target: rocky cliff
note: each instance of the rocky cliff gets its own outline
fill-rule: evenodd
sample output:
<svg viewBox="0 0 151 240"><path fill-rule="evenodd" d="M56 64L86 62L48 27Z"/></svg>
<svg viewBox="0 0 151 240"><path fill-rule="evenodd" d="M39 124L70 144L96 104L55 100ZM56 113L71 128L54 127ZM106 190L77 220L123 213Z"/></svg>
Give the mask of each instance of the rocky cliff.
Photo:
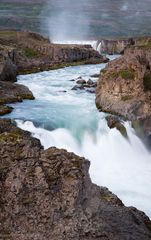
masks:
<svg viewBox="0 0 151 240"><path fill-rule="evenodd" d="M96 93L96 104L99 109L103 111L108 112L122 116L129 120L139 120L144 124L145 128L146 134L151 134L151 127L149 123L149 120L151 116L151 38L143 38L136 41L135 45L128 48L125 52L123 56L116 60L110 62L106 67L101 73L100 79L98 82Z"/></svg>
<svg viewBox="0 0 151 240"><path fill-rule="evenodd" d="M21 130L13 125L10 120L0 120L0 239L25 240L29 239L38 240L86 240L90 239L115 240L125 240L129 239L134 240L147 240L151 239L151 223L148 217L143 213L132 207L126 208L120 200L106 188L97 186L92 184L88 172L90 162L64 150L53 148L44 151L38 140L31 137L30 133Z"/></svg>
<svg viewBox="0 0 151 240"><path fill-rule="evenodd" d="M111 55L116 54L120 54L124 53L125 49L130 46L135 44L135 39L129 38L125 38L127 39L106 39L98 40L96 45L96 49L98 50L100 54L105 54L103 53Z"/></svg>
<svg viewBox="0 0 151 240"><path fill-rule="evenodd" d="M11 64L11 76L14 68L14 80L15 76L16 67L18 73L29 73L52 69L70 65L84 64L91 63L99 63L109 61L106 57L102 56L89 45L76 45L54 44L50 44L49 40L36 33L28 32L18 32L10 30L12 31L0 31L0 54L1 58L6 59L3 62L3 66L0 62L0 75L7 71L3 71L7 69ZM5 76L0 78L3 78L0 80L5 80Z"/></svg>

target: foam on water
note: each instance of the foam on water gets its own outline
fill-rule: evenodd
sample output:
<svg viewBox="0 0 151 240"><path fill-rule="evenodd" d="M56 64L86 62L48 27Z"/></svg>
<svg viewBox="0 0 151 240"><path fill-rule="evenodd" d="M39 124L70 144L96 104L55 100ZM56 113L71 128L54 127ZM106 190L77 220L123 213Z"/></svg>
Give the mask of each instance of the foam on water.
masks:
<svg viewBox="0 0 151 240"><path fill-rule="evenodd" d="M104 113L99 113L94 105L95 96L84 91L72 91L71 89L75 83L71 80L81 76L85 79L89 79L90 75L97 73L106 65L100 64L98 65L80 66L67 68L23 76L19 76L18 82L29 87L36 97L35 101L24 101L24 103L12 105L16 109L8 116L18 120L16 120L19 127L30 132L41 141L42 145L46 148L53 146L60 148L64 148L77 154L85 157L91 161L90 174L93 182L108 188L119 196L127 206L134 206L146 212L151 218L151 155L140 140L136 135L129 122L125 123L129 138L129 142L115 129L110 130L107 125Z"/></svg>

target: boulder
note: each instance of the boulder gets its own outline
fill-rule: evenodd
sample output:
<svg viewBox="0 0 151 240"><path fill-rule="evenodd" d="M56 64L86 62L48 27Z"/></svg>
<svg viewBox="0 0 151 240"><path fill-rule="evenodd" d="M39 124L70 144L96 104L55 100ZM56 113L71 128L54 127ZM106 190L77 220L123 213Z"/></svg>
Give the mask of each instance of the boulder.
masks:
<svg viewBox="0 0 151 240"><path fill-rule="evenodd" d="M83 90L84 88L84 86L79 84L77 85L76 85L70 90Z"/></svg>
<svg viewBox="0 0 151 240"><path fill-rule="evenodd" d="M93 85L94 83L90 78L87 82L88 85Z"/></svg>
<svg viewBox="0 0 151 240"><path fill-rule="evenodd" d="M110 129L116 128L122 135L124 137L128 139L127 131L125 127L122 123L118 117L114 116L107 116L106 118L108 126Z"/></svg>
<svg viewBox="0 0 151 240"><path fill-rule="evenodd" d="M94 74L90 76L93 78L99 78L100 74Z"/></svg>
<svg viewBox="0 0 151 240"><path fill-rule="evenodd" d="M11 103L20 102L24 99L34 100L34 97L31 91L26 87L20 84L15 84L10 82L0 81L0 115L2 115L10 113L12 110L12 108L5 105L6 104Z"/></svg>
<svg viewBox="0 0 151 240"><path fill-rule="evenodd" d="M115 240L120 239L125 240L129 239L142 240L149 240L151 237L151 223L148 217L143 213L132 207L125 207L119 198L104 187L99 187L91 182L88 171L89 171L90 162L67 151L55 148L50 148L44 151L38 139L32 138L30 133L23 131L12 124L10 120L1 119L0 122L0 224L0 233L2 239L23 240L29 239L38 240L61 240L66 239L71 240L86 240L88 239L95 240L99 239L104 240Z"/></svg>
<svg viewBox="0 0 151 240"><path fill-rule="evenodd" d="M82 84L80 85L86 84L86 81L84 79L80 79L75 82L78 84Z"/></svg>

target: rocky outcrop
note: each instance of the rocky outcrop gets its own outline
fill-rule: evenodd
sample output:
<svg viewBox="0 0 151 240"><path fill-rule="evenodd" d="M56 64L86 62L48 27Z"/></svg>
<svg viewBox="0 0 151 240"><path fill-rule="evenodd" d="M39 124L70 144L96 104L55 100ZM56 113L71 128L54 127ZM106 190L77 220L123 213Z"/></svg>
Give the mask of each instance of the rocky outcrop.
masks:
<svg viewBox="0 0 151 240"><path fill-rule="evenodd" d="M112 115L106 117L106 118L108 126L110 129L116 128L122 135L124 137L128 139L128 136L127 131L125 127L117 116L110 116Z"/></svg>
<svg viewBox="0 0 151 240"><path fill-rule="evenodd" d="M6 46L0 44L0 81L6 81L15 82L16 80L17 72L17 68L15 64L15 53L13 48Z"/></svg>
<svg viewBox="0 0 151 240"><path fill-rule="evenodd" d="M110 62L104 70L102 70L100 79L98 82L96 93L96 104L99 109L103 111L108 112L122 116L131 121L138 120L141 122L147 121L151 115L151 38L142 38L135 45L131 47L126 50L124 55L118 59ZM148 128L148 134L151 134L151 128Z"/></svg>
<svg viewBox="0 0 151 240"><path fill-rule="evenodd" d="M24 99L28 99L33 100L34 98L34 97L31 91L26 87L22 85L18 84L16 84L9 82L0 81L0 115L2 115L10 113L13 109L12 107L9 107L4 104L19 102L20 102Z"/></svg>
<svg viewBox="0 0 151 240"><path fill-rule="evenodd" d="M53 69L65 66L81 64L98 63L107 62L108 60L106 57L102 56L89 45L75 45L55 44L51 44L48 39L43 37L38 34L30 32L3 31L0 31L0 43L3 47L3 48L7 49L7 46L11 47L15 53L14 56L15 61L14 62L17 68L18 73L29 73Z"/></svg>
<svg viewBox="0 0 151 240"><path fill-rule="evenodd" d="M126 38L128 39L106 39L98 40L96 45L96 49L100 52L98 53L105 54L103 53L111 55L116 54L120 54L124 53L125 49L130 46L135 44L135 40L131 38Z"/></svg>
<svg viewBox="0 0 151 240"><path fill-rule="evenodd" d="M10 120L0 120L0 235L1 239L24 240L28 239L39 240L61 240L65 239L80 240L96 239L109 240L124 240L129 239L142 240L149 240L151 237L151 223L148 217L143 213L132 207L126 208L120 200L106 188L97 186L92 184L88 172L90 162L64 150L53 148L44 151L40 144L39 140L32 138L28 132L23 131L11 124Z"/></svg>

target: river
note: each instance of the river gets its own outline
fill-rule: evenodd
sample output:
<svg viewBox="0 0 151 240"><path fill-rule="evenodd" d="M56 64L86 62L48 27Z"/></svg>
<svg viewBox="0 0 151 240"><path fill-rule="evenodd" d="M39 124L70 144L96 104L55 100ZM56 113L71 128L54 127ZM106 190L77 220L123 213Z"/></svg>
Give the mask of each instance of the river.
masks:
<svg viewBox="0 0 151 240"><path fill-rule="evenodd" d="M151 155L137 136L131 126L130 122L123 123L127 129L129 141L122 137L122 135L115 129L110 130L107 125L105 118L106 114L98 112L95 106L95 95L83 90L73 91L72 88L76 83L72 80L81 76L85 79L89 79L91 75L98 73L105 67L105 64L98 64L96 65L87 65L70 67L57 70L53 70L34 74L18 76L18 83L25 85L32 91L36 99L32 101L27 100L22 103L12 104L14 111L6 117L15 119L19 127L32 133L32 135L40 140L45 149L54 146L60 148L64 148L90 160L91 164L90 171L90 175L93 182L99 185L108 187L112 191L123 201L126 206L134 206L143 211L151 217ZM111 59L113 59L117 56L112 56Z"/></svg>

